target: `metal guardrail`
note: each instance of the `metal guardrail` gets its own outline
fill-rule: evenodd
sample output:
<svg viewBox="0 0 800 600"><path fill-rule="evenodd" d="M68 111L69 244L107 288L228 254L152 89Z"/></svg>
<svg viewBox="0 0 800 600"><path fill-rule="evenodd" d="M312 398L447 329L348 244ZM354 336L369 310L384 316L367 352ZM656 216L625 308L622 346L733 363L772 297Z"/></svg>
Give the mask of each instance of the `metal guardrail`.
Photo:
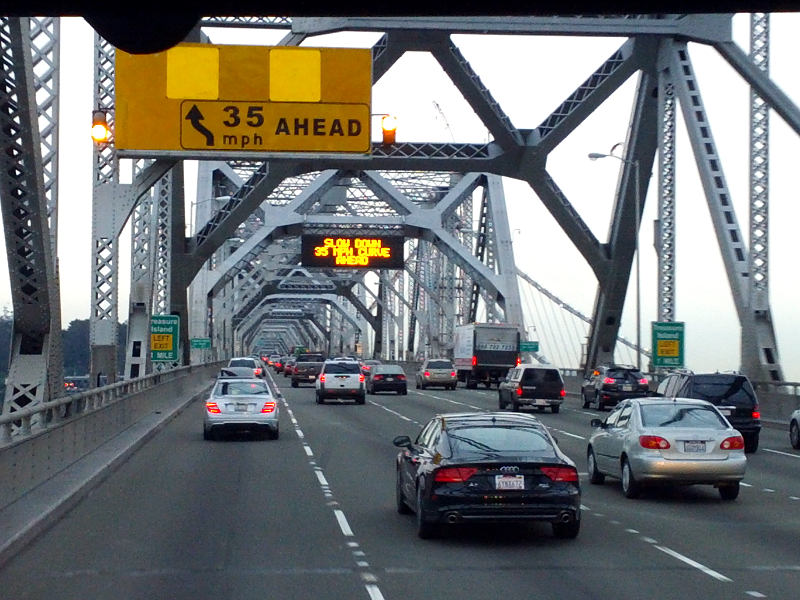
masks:
<svg viewBox="0 0 800 600"><path fill-rule="evenodd" d="M770 381L761 381L751 380L751 383L757 392L763 391L781 394L786 394L794 396L800 395L800 382Z"/></svg>
<svg viewBox="0 0 800 600"><path fill-rule="evenodd" d="M65 396L11 413L0 417L0 449L17 441L59 425L79 415L94 411L111 404L124 397L141 392L190 373L195 369L215 364L215 362L199 365L191 365L151 374L144 377L127 380Z"/></svg>

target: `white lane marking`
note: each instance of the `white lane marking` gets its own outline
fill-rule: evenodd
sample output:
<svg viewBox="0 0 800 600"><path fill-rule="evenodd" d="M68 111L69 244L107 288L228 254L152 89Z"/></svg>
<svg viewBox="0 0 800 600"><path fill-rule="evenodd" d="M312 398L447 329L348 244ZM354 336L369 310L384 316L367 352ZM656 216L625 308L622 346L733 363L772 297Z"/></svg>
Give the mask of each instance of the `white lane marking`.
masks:
<svg viewBox="0 0 800 600"><path fill-rule="evenodd" d="M307 455L307 456L311 457L313 456L313 452L310 446L306 444L303 445L304 449Z"/></svg>
<svg viewBox="0 0 800 600"><path fill-rule="evenodd" d="M645 542L651 544L655 544L659 543L654 539L649 537L644 536L640 539Z"/></svg>
<svg viewBox="0 0 800 600"><path fill-rule="evenodd" d="M342 510L336 509L333 511L343 534L344 535L349 537L354 535L354 534Z"/></svg>
<svg viewBox="0 0 800 600"><path fill-rule="evenodd" d="M796 454L765 448L763 448L763 451L794 458L800 458L800 454Z"/></svg>
<svg viewBox="0 0 800 600"><path fill-rule="evenodd" d="M795 500L793 501L800 500L800 497L794 496L789 496L790 500Z"/></svg>
<svg viewBox="0 0 800 600"><path fill-rule="evenodd" d="M303 439L304 437L304 433L298 428L295 429L298 438Z"/></svg>
<svg viewBox="0 0 800 600"><path fill-rule="evenodd" d="M385 406L370 400L369 403L382 409L404 420L415 424L421 426L421 423L415 420L405 416L400 413L390 409Z"/></svg>
<svg viewBox="0 0 800 600"><path fill-rule="evenodd" d="M317 469L319 470L315 470L315 473L320 485L325 486L329 486L329 484L326 479L322 471L322 470Z"/></svg>
<svg viewBox="0 0 800 600"><path fill-rule="evenodd" d="M740 485L743 487L753 487L752 485L744 482L740 482Z"/></svg>
<svg viewBox="0 0 800 600"><path fill-rule="evenodd" d="M764 598L768 597L759 592L755 591L746 591L745 593L750 596L752 597L759 598Z"/></svg>
<svg viewBox="0 0 800 600"><path fill-rule="evenodd" d="M774 493L775 491L774 489L768 488L763 488L763 490L761 491L768 493Z"/></svg>
<svg viewBox="0 0 800 600"><path fill-rule="evenodd" d="M654 547L667 554L691 566L716 579L725 582L732 582L732 580L718 572L679 553L667 547L656 545Z"/></svg>
<svg viewBox="0 0 800 600"><path fill-rule="evenodd" d="M382 594L377 585L370 584L365 586L366 589L369 595L371 600L385 600Z"/></svg>
<svg viewBox="0 0 800 600"><path fill-rule="evenodd" d="M474 405L462 402L457 401L447 398L433 394L425 393L419 393L421 395L451 403L456 405L463 406L470 408L477 411L483 412L487 412L487 409L483 407L479 407Z"/></svg>
<svg viewBox="0 0 800 600"><path fill-rule="evenodd" d="M630 529L625 529L626 532L633 534L637 534L640 532L634 529L632 529L628 528Z"/></svg>
<svg viewBox="0 0 800 600"><path fill-rule="evenodd" d="M554 431L567 436L570 437L578 439L584 440L587 439L583 436L582 436L575 434L570 433L559 429L554 429Z"/></svg>

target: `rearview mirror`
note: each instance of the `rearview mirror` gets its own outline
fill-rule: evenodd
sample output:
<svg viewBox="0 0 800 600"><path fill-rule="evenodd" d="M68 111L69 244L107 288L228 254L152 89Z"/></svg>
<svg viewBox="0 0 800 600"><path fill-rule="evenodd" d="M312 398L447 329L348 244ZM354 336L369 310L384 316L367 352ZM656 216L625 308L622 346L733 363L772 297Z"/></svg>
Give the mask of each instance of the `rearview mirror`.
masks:
<svg viewBox="0 0 800 600"><path fill-rule="evenodd" d="M412 447L412 443L408 435L401 435L403 436L398 436L394 438L393 443L396 447L410 448Z"/></svg>
<svg viewBox="0 0 800 600"><path fill-rule="evenodd" d="M604 426L604 422L601 419L595 418L590 421L590 426L593 428L601 428Z"/></svg>

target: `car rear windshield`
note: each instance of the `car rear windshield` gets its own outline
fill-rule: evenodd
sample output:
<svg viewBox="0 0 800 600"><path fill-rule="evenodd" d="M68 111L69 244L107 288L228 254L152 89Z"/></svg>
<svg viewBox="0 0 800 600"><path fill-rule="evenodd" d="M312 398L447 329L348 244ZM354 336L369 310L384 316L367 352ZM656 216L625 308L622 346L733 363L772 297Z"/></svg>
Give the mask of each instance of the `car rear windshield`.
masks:
<svg viewBox="0 0 800 600"><path fill-rule="evenodd" d="M724 429L728 427L724 420L710 406L672 404L665 404L645 405L641 406L641 413L643 425L647 427L669 427L713 429Z"/></svg>
<svg viewBox="0 0 800 600"><path fill-rule="evenodd" d="M630 381L636 381L644 377L640 372L634 370L626 369L608 369L607 376L614 379L620 379Z"/></svg>
<svg viewBox="0 0 800 600"><path fill-rule="evenodd" d="M436 361L432 361L428 362L427 368L432 369L451 369L454 367L450 361L442 360L438 360Z"/></svg>
<svg viewBox="0 0 800 600"><path fill-rule="evenodd" d="M269 390L266 384L261 382L221 382L217 384L214 394L220 396L253 395L269 394Z"/></svg>
<svg viewBox="0 0 800 600"><path fill-rule="evenodd" d="M456 428L447 432L453 456L478 453L533 453L554 455L554 450L545 433L536 428L521 426L494 426Z"/></svg>
<svg viewBox="0 0 800 600"><path fill-rule="evenodd" d="M240 359L231 359L228 366L235 367L246 367L255 368L255 360L251 358L242 358Z"/></svg>
<svg viewBox="0 0 800 600"><path fill-rule="evenodd" d="M373 372L377 373L390 374L392 373L397 374L404 374L403 368L398 365L379 365L374 368Z"/></svg>
<svg viewBox="0 0 800 600"><path fill-rule="evenodd" d="M361 370L358 363L354 363L339 361L334 362L325 363L324 370L325 374L360 374Z"/></svg>
<svg viewBox="0 0 800 600"><path fill-rule="evenodd" d="M295 361L300 362L322 362L325 360L321 354L300 354Z"/></svg>
<svg viewBox="0 0 800 600"><path fill-rule="evenodd" d="M690 397L706 400L716 405L730 405L740 407L754 407L757 403L755 393L747 377L732 375L715 375L694 376Z"/></svg>
<svg viewBox="0 0 800 600"><path fill-rule="evenodd" d="M561 383L561 378L559 372L554 369L532 369L530 368L525 370L521 380L523 384L534 383Z"/></svg>

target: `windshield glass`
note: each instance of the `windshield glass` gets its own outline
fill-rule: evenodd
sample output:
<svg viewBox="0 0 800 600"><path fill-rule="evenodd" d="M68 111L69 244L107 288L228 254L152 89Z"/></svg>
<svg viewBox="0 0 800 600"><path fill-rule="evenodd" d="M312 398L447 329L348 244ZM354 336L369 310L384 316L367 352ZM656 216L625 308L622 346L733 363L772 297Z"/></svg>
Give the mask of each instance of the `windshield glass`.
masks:
<svg viewBox="0 0 800 600"><path fill-rule="evenodd" d="M488 426L484 427L465 427L447 431L447 433L453 455L473 453L543 453L554 454L551 443L544 432L536 428L521 426Z"/></svg>
<svg viewBox="0 0 800 600"><path fill-rule="evenodd" d="M341 361L334 362L326 363L324 367L324 372L327 374L361 374L360 364Z"/></svg>
<svg viewBox="0 0 800 600"><path fill-rule="evenodd" d="M300 354L295 361L300 362L323 362L324 358L321 354Z"/></svg>
<svg viewBox="0 0 800 600"><path fill-rule="evenodd" d="M454 367L450 361L442 360L438 360L436 361L431 361L427 364L429 369L451 369Z"/></svg>
<svg viewBox="0 0 800 600"><path fill-rule="evenodd" d="M240 359L231 359L228 366L235 367L246 367L255 368L255 360L251 358L242 358Z"/></svg>
<svg viewBox="0 0 800 600"><path fill-rule="evenodd" d="M214 394L218 396L249 395L265 395L269 394L269 390L265 382L221 382L217 384Z"/></svg>
<svg viewBox="0 0 800 600"><path fill-rule="evenodd" d="M737 406L752 407L757 403L754 392L747 378L733 375L712 375L703 377L695 376L690 397L706 400L716 405L724 404Z"/></svg>
<svg viewBox="0 0 800 600"><path fill-rule="evenodd" d="M560 383L561 379L558 371L554 369L525 369L522 379L523 384L532 383Z"/></svg>
<svg viewBox="0 0 800 600"><path fill-rule="evenodd" d="M642 422L645 427L669 427L715 429L724 429L728 426L715 410L708 406L673 404L642 405L641 410Z"/></svg>

